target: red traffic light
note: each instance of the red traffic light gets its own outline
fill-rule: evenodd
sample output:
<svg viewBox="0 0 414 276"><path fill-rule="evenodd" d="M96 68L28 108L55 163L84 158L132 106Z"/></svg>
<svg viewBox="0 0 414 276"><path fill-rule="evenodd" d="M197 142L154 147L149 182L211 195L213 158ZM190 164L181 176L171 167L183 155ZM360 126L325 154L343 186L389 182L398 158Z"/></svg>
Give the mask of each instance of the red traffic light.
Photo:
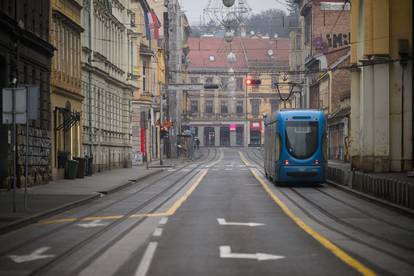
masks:
<svg viewBox="0 0 414 276"><path fill-rule="evenodd" d="M259 85L261 84L261 80L259 79L247 79L246 78L245 83L247 86L254 85Z"/></svg>

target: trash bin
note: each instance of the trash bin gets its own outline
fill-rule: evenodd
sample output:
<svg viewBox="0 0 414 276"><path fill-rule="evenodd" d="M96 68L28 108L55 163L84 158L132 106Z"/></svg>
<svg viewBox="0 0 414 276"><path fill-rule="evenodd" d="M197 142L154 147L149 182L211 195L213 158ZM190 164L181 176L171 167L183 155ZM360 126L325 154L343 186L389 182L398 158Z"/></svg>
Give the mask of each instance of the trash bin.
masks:
<svg viewBox="0 0 414 276"><path fill-rule="evenodd" d="M77 174L77 178L84 178L85 174L85 158L76 157L78 158L74 158L74 160L78 161L78 167Z"/></svg>
<svg viewBox="0 0 414 276"><path fill-rule="evenodd" d="M75 179L77 175L79 162L75 160L69 160L66 162L65 171L65 178L68 179Z"/></svg>

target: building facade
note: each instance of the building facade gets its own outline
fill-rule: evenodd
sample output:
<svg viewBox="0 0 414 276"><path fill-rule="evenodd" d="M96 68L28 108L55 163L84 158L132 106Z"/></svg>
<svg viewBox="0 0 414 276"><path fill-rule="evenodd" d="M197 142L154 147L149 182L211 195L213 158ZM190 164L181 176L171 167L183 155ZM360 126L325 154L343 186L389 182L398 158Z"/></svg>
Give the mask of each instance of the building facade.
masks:
<svg viewBox="0 0 414 276"><path fill-rule="evenodd" d="M133 73L133 46L132 41L133 33L131 29L132 13L129 0L84 0L82 14L82 25L85 29L82 35L82 92L84 96L83 107L83 143L85 155L92 158L94 172L119 167L127 167L131 165L131 149L132 145L131 132L131 101L133 92L136 88L134 81L131 77Z"/></svg>
<svg viewBox="0 0 414 276"><path fill-rule="evenodd" d="M183 100L184 106L184 127L188 128L199 138L201 146L260 146L263 141L263 113L270 115L281 108L292 108L292 102L289 96L288 78L285 74L289 67L289 38L268 39L237 37L231 42L231 46L221 38L211 37L189 38L190 55L189 55L188 84L203 84L205 88L200 91L185 91ZM246 79L255 80L260 80L261 85L246 85Z"/></svg>
<svg viewBox="0 0 414 276"><path fill-rule="evenodd" d="M64 177L65 160L77 157L83 157L82 126L82 103L84 96L81 89L81 34L83 30L81 26L81 16L82 2L79 0L51 0L51 17L50 42L55 48L55 53L52 62L51 87L51 127L52 149L51 153L52 175L54 179Z"/></svg>
<svg viewBox="0 0 414 276"><path fill-rule="evenodd" d="M350 92L351 86L349 66L350 62L350 47L351 43L350 20L350 2L345 0L337 0L325 1L321 0L309 1L297 0L300 15L298 22L298 28L292 28L291 38L296 42L295 48L291 50L297 59L299 52L302 56L302 65L295 60L295 65L291 60L291 66L295 66L302 84L301 92L303 107L324 110L328 120L328 137L329 145L328 149L329 159L344 161L349 161L349 145L350 137L349 133L350 123ZM300 44L302 48L298 50Z"/></svg>
<svg viewBox="0 0 414 276"><path fill-rule="evenodd" d="M29 102L29 106L36 107L37 119L29 121L28 130L28 146L26 140L26 125L17 125L17 163L17 185L24 184L26 148L28 153L28 185L47 183L51 177L50 153L51 149L50 94L50 82L51 60L53 53L53 47L49 42L49 29L50 1L46 0L32 1L0 1L0 88L25 85L30 85L39 91L38 103ZM12 129L10 125L0 124L0 143L4 146L0 153L0 186L10 188L10 176L13 175L12 150L10 139Z"/></svg>
<svg viewBox="0 0 414 276"><path fill-rule="evenodd" d="M161 116L160 112L161 94L162 90L165 89L165 39L163 29L164 19L164 15L167 11L167 7L161 2L153 2L149 3L144 0L139 1L132 1L132 9L134 16L135 23L134 32L139 35L136 37L138 53L135 57L136 66L134 71L138 80L138 86L133 95L132 106L132 137L133 143L132 150L134 158L134 163L139 163L146 160L149 162L158 159L161 153L160 126Z"/></svg>
<svg viewBox="0 0 414 276"><path fill-rule="evenodd" d="M187 78L188 61L189 47L188 40L190 32L190 27L186 16L180 5L178 0L168 0L168 7L167 26L168 33L166 32L167 37L166 42L168 46L167 57L167 81L168 85L173 84L181 84L186 82ZM184 100L184 94L182 90L178 89L170 89L170 86L167 90L168 102L168 119L173 123L172 128L169 129L169 135L166 142L170 147L169 151L174 158L177 154L178 136L183 131L182 125L182 115Z"/></svg>
<svg viewBox="0 0 414 276"><path fill-rule="evenodd" d="M413 169L413 97L412 89L413 71L412 61L413 51L413 2L409 0L390 1L386 0L352 0L351 4L352 10L351 31L352 39L351 64L353 68L351 75L351 162L352 168L372 172L405 171Z"/></svg>

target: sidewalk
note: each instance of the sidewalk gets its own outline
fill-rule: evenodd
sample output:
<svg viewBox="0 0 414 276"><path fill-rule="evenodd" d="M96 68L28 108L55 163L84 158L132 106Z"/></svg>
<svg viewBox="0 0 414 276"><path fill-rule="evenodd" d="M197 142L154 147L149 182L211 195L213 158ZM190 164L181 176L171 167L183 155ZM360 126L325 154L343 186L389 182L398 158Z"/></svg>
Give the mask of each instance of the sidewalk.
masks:
<svg viewBox="0 0 414 276"><path fill-rule="evenodd" d="M328 165L327 180L339 186L356 191L367 197L385 204L408 212L414 215L414 177L408 177L406 173L366 173L358 171L352 171L350 164L338 161L333 161L329 160Z"/></svg>
<svg viewBox="0 0 414 276"><path fill-rule="evenodd" d="M115 169L106 171L82 178L71 180L64 179L51 182L45 185L36 186L28 188L28 210L24 211L24 189L16 189L16 200L17 212L12 212L12 191L0 190L0 234L14 230L44 218L64 211L86 203L101 196L101 193L106 194L114 192L134 183L161 172L163 168L159 167L151 168L157 164L155 162L151 164L149 169L143 166L121 169ZM169 160L163 164L169 166L175 165Z"/></svg>

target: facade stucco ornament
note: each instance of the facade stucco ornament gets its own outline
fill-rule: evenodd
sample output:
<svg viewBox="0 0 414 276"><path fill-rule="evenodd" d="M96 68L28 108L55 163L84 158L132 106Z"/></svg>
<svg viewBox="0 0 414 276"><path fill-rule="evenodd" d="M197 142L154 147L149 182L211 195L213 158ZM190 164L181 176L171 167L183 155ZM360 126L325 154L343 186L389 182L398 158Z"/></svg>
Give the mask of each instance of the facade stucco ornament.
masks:
<svg viewBox="0 0 414 276"><path fill-rule="evenodd" d="M232 64L237 62L237 58L235 54L232 52L230 52L227 56L227 61Z"/></svg>

